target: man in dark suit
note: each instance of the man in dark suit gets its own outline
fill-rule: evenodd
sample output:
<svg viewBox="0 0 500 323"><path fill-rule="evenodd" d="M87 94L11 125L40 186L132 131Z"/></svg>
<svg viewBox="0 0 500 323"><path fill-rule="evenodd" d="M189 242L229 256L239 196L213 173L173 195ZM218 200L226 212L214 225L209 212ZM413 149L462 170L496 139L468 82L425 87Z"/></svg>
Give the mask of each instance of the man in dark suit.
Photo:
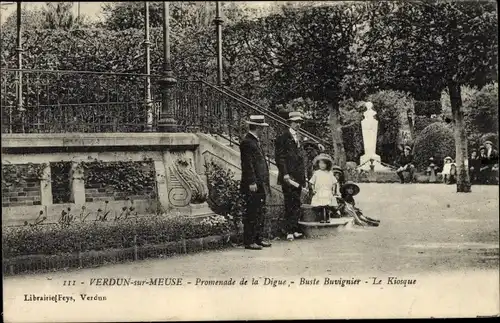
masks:
<svg viewBox="0 0 500 323"><path fill-rule="evenodd" d="M408 172L409 174L409 181L411 184L414 180L414 177L415 167L413 163L413 156L411 152L411 148L410 146L406 146L405 145L403 155L402 153L397 161L397 166L400 166L399 167L396 171L396 172L400 179L401 183L405 184L404 172Z"/></svg>
<svg viewBox="0 0 500 323"><path fill-rule="evenodd" d="M479 177L479 173L481 166L481 161L477 153L477 150L473 149L471 153L471 155L468 161L469 172L470 178L471 183L474 184L478 183Z"/></svg>
<svg viewBox="0 0 500 323"><path fill-rule="evenodd" d="M285 229L287 234L287 239L291 241L302 236L298 222L300 217L301 197L302 188L306 187L306 167L305 154L301 137L299 131L303 119L301 112L290 112L288 120L290 127L281 135L276 139L275 146L275 150L276 162L279 170L278 179L278 184L281 185L284 197L286 217Z"/></svg>
<svg viewBox="0 0 500 323"><path fill-rule="evenodd" d="M262 234L264 223L266 197L270 192L269 167L260 143L264 127L268 126L262 115L252 115L247 123L249 126L249 131L240 144L241 167L242 171L240 185L240 189L245 198L246 210L243 221L244 225L244 244L246 249L256 250L260 250L264 247L269 247L272 245L268 242L262 240Z"/></svg>
<svg viewBox="0 0 500 323"><path fill-rule="evenodd" d="M485 164L483 172L486 179L486 183L491 184L496 184L497 180L495 179L497 178L499 157L498 152L493 146L493 143L490 141L485 141L483 145L484 145L486 151L485 154L485 160L484 164Z"/></svg>

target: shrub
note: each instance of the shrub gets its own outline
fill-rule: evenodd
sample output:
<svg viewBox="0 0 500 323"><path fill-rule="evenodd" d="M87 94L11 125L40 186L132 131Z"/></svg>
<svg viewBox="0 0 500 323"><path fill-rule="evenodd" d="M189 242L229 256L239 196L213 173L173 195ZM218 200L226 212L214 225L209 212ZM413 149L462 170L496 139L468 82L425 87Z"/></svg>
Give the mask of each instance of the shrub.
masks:
<svg viewBox="0 0 500 323"><path fill-rule="evenodd" d="M234 179L234 174L231 170L227 170L215 162L212 162L205 165L206 169L207 181L209 191L208 198L209 207L217 214L228 216L235 218L241 218L244 213L244 201L243 196L240 192L240 182Z"/></svg>
<svg viewBox="0 0 500 323"><path fill-rule="evenodd" d="M440 99L435 101L415 101L414 103L415 115L421 116L425 116L438 115L442 113L442 107Z"/></svg>
<svg viewBox="0 0 500 323"><path fill-rule="evenodd" d="M353 123L353 124L342 126L342 132L345 152L346 154L346 159L349 160L355 161L359 164L359 158L364 152L362 132L361 125L360 123Z"/></svg>
<svg viewBox="0 0 500 323"><path fill-rule="evenodd" d="M39 254L50 255L57 255L82 251L96 251L115 248L127 248L133 246L134 236L137 235L137 244L142 245L163 243L185 239L199 238L214 235L222 235L232 232L230 223L219 217L213 219L209 218L199 222L185 217L171 217L155 216L153 217L144 217L115 222L74 222L69 226L49 225L42 225L15 227L6 227L2 229L3 244L2 245L3 257L10 258L18 256Z"/></svg>
<svg viewBox="0 0 500 323"><path fill-rule="evenodd" d="M469 147L477 148L483 142L481 137L486 136L490 133L497 133L498 129L498 83L490 83L480 89L462 85L461 89L463 105L464 120L466 125L469 143ZM443 113L448 117L452 117L450 100L448 92L445 90L442 95Z"/></svg>
<svg viewBox="0 0 500 323"><path fill-rule="evenodd" d="M437 117L432 118L428 116L414 116L415 121L414 122L414 130L417 137L426 127L427 127L432 124L437 123L443 123L442 119L443 118Z"/></svg>
<svg viewBox="0 0 500 323"><path fill-rule="evenodd" d="M448 156L454 158L455 154L455 143L452 129L447 125L440 123L435 123L428 126L419 134L415 140L415 144L413 149L415 166L420 170L425 170L429 163L429 158L433 157L438 167L442 167L443 159Z"/></svg>
<svg viewBox="0 0 500 323"><path fill-rule="evenodd" d="M467 130L469 134L478 134L483 135L489 133L494 133L498 131L498 83L490 84L485 86L480 90L476 91L472 97L464 103L463 109Z"/></svg>

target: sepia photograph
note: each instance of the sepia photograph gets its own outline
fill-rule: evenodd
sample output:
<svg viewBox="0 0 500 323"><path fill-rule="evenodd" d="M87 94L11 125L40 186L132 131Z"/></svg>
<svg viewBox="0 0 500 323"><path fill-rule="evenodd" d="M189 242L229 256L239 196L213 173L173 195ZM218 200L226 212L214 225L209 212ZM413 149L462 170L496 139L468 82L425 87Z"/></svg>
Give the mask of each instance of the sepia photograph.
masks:
<svg viewBox="0 0 500 323"><path fill-rule="evenodd" d="M0 105L1 115L3 320L10 323L348 319L441 318L500 317L498 77L498 12L496 0L369 0L365 1L246 1L0 2Z"/></svg>

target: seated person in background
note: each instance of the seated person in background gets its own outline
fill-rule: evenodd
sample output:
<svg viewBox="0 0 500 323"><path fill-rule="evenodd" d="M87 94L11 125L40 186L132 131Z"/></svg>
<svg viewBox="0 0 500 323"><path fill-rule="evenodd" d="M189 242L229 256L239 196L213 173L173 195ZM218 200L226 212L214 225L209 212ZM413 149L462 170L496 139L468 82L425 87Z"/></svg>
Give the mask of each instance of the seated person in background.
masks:
<svg viewBox="0 0 500 323"><path fill-rule="evenodd" d="M332 171L338 182L339 186L337 189L338 190L345 182L344 172L340 166L335 165L333 166L332 167ZM336 193L338 193L337 191Z"/></svg>
<svg viewBox="0 0 500 323"><path fill-rule="evenodd" d="M325 154L321 154L314 158L313 163L315 170L309 182L313 195L311 202L312 207L321 217L320 223L330 223L330 212L337 213L337 201L335 195L336 195L338 182L331 170L332 169L333 161L329 155Z"/></svg>
<svg viewBox="0 0 500 323"><path fill-rule="evenodd" d="M456 163L452 163L451 168L449 182L451 184L456 184L457 180L458 171L457 170ZM467 165L466 167L468 167Z"/></svg>
<svg viewBox="0 0 500 323"><path fill-rule="evenodd" d="M478 182L480 167L481 169L481 161L477 153L477 150L473 149L470 156L468 164L469 166L469 171L470 179L472 184L476 184Z"/></svg>
<svg viewBox="0 0 500 323"><path fill-rule="evenodd" d="M495 183L497 182L496 178L498 177L498 161L499 157L498 152L493 146L493 143L490 141L485 141L484 144L485 150L485 154L483 159L483 163L482 167L484 174L485 183Z"/></svg>
<svg viewBox="0 0 500 323"><path fill-rule="evenodd" d="M493 143L490 141L486 141L485 140L484 145L486 149L486 156L492 165L497 164L498 162L499 154L498 156L498 152L495 148L494 150Z"/></svg>
<svg viewBox="0 0 500 323"><path fill-rule="evenodd" d="M488 163L485 146L480 146L479 149L479 156L478 156L480 167L479 169L478 180L480 184L486 184L487 180L486 171L488 169L487 165Z"/></svg>
<svg viewBox="0 0 500 323"><path fill-rule="evenodd" d="M395 170L401 181L401 183L405 183L404 172L408 172L409 174L409 183L412 183L414 179L414 175L415 167L413 164L413 156L411 153L411 147L405 145L403 155L402 153L396 163L399 169Z"/></svg>
<svg viewBox="0 0 500 323"><path fill-rule="evenodd" d="M444 159L444 163L442 173L443 179L443 183L447 184L451 184L452 183L455 176L454 177L453 171L452 173L454 163L452 158L448 156ZM456 170L456 165L455 168Z"/></svg>

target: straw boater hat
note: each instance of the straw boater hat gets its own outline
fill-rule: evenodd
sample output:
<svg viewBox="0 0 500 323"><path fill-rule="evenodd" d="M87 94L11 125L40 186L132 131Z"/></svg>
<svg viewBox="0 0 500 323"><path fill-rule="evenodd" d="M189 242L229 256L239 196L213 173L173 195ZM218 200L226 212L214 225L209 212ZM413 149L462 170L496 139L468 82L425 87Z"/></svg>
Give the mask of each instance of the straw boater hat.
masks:
<svg viewBox="0 0 500 323"><path fill-rule="evenodd" d="M479 151L487 149L486 148L486 147L482 145L479 147Z"/></svg>
<svg viewBox="0 0 500 323"><path fill-rule="evenodd" d="M322 153L318 155L313 159L313 165L317 165L317 163L321 160L325 161L330 163L330 165L333 165L333 161L331 157L327 154Z"/></svg>
<svg viewBox="0 0 500 323"><path fill-rule="evenodd" d="M358 194L360 191L360 190L359 186L355 184L355 183L351 181L347 181L344 185L341 186L340 190L342 194L346 194L345 193L348 188L353 188L353 196Z"/></svg>
<svg viewBox="0 0 500 323"><path fill-rule="evenodd" d="M245 122L250 125L254 125L267 127L270 125L266 123L263 115L251 115L248 121Z"/></svg>
<svg viewBox="0 0 500 323"><path fill-rule="evenodd" d="M301 112L289 112L289 116L288 120L291 121L296 121L294 122L300 121L298 122L303 121L303 117Z"/></svg>
<svg viewBox="0 0 500 323"><path fill-rule="evenodd" d="M448 157L444 158L445 161L448 160L454 161L453 160L451 157L447 156Z"/></svg>
<svg viewBox="0 0 500 323"><path fill-rule="evenodd" d="M493 143L492 142L488 140L489 141L486 141L482 144L484 145L489 144L493 146Z"/></svg>

